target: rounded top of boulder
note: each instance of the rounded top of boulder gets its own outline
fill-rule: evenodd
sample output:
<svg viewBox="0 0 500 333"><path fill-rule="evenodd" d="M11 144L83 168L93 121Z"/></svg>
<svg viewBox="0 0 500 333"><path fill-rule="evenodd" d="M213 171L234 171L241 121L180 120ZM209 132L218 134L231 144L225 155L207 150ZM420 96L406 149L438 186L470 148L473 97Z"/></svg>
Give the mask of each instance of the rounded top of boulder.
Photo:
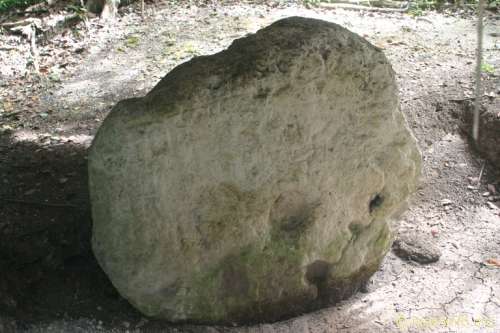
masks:
<svg viewBox="0 0 500 333"><path fill-rule="evenodd" d="M363 38L337 24L321 20L296 16L281 19L255 33L236 40L225 50L213 55L195 57L189 61L181 64L168 73L148 94L145 98L155 100L161 99L166 103L178 102L195 98L200 95L199 89L208 89L211 95L222 95L228 93L227 89L240 87L247 80L263 79L271 74L280 74L288 76L294 73L287 73L295 58L304 57L308 54L321 55L326 61L332 52L344 52L348 49L360 49L369 48L382 62L387 63L385 56L381 50L368 42ZM150 111L154 110L160 112L173 112L172 108L157 108L153 107ZM353 56L346 53L345 56Z"/></svg>

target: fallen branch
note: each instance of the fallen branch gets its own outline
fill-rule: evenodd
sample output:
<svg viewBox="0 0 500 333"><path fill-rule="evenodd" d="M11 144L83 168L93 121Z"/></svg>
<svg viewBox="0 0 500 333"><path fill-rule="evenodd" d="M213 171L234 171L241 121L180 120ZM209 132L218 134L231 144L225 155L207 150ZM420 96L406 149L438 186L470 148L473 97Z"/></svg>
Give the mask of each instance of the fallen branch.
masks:
<svg viewBox="0 0 500 333"><path fill-rule="evenodd" d="M455 99L449 99L450 102L460 103L465 102L469 102L475 99L475 97L461 97L463 98Z"/></svg>
<svg viewBox="0 0 500 333"><path fill-rule="evenodd" d="M35 201L17 199L7 198L0 198L1 201L20 204L29 205L42 206L60 208L78 208L78 206L72 204L64 203L51 203Z"/></svg>
<svg viewBox="0 0 500 333"><path fill-rule="evenodd" d="M340 3L336 4L332 3L320 3L319 2L318 7L326 9L343 9L347 10L368 11L372 12L391 13L403 13L408 11L409 9L409 4L407 7L403 8L388 8L370 7L357 5L353 5Z"/></svg>
<svg viewBox="0 0 500 333"><path fill-rule="evenodd" d="M400 9L406 7L409 2L405 1L383 0L332 0L323 4L344 4L362 6L370 7L385 8L395 8Z"/></svg>
<svg viewBox="0 0 500 333"><path fill-rule="evenodd" d="M1 24L2 27L7 29L10 30L14 29L13 32L21 31L21 27L24 27L29 26L33 24L39 27L41 26L41 20L36 18L26 18L28 19L23 19L18 21L10 22L6 22Z"/></svg>
<svg viewBox="0 0 500 333"><path fill-rule="evenodd" d="M416 19L417 23L418 21L422 21L430 24L432 24L434 23L430 20L425 18L417 17Z"/></svg>
<svg viewBox="0 0 500 333"><path fill-rule="evenodd" d="M29 41L30 45L30 51L32 60L32 64L35 70L35 72L39 73L38 56L38 51L36 41L37 30L41 30L41 20L28 18L20 21L3 23L2 26L12 33L17 33L23 36Z"/></svg>
<svg viewBox="0 0 500 333"><path fill-rule="evenodd" d="M486 162L484 161L482 165L482 167L480 171L480 173L478 178L478 182L476 183L480 184L482 176L483 176L483 173L485 168Z"/></svg>
<svg viewBox="0 0 500 333"><path fill-rule="evenodd" d="M17 112L4 113L1 115L5 118L8 118L13 117L21 113L21 111L15 111Z"/></svg>
<svg viewBox="0 0 500 333"><path fill-rule="evenodd" d="M22 14L27 15L40 14L44 14L49 12L49 10L45 8L40 8L38 9L26 10L22 12Z"/></svg>
<svg viewBox="0 0 500 333"><path fill-rule="evenodd" d="M22 11L18 12L21 14L41 14L49 12L48 7L47 9L47 4L43 2L41 2L28 7Z"/></svg>

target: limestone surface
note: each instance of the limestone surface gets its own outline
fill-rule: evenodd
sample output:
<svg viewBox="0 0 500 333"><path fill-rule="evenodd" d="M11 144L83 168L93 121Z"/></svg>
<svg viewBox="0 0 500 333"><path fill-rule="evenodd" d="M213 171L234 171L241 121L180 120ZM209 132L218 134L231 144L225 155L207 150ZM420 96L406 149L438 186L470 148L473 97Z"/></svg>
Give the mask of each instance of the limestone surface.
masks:
<svg viewBox="0 0 500 333"><path fill-rule="evenodd" d="M293 17L278 21L250 36L237 40L226 50L215 55L198 57L175 68L146 97L119 102L103 123L90 149L89 177L93 219L93 250L100 264L119 292L144 314L176 322L219 323L223 324L274 321L336 302L350 295L376 271L390 244L390 222L404 209L406 200L415 189L420 170L420 153L399 109L394 73L384 54L361 37L337 25L318 20Z"/></svg>

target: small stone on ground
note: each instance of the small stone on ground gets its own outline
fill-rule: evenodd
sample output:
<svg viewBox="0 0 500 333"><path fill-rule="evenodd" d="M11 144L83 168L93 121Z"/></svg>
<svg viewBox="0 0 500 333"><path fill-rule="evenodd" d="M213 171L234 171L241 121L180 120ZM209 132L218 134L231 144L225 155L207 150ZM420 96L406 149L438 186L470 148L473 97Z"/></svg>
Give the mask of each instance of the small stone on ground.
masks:
<svg viewBox="0 0 500 333"><path fill-rule="evenodd" d="M393 244L393 252L399 257L405 260L409 260L424 264L432 263L438 261L441 255L441 252L431 238L431 237L421 233L413 234L400 234Z"/></svg>

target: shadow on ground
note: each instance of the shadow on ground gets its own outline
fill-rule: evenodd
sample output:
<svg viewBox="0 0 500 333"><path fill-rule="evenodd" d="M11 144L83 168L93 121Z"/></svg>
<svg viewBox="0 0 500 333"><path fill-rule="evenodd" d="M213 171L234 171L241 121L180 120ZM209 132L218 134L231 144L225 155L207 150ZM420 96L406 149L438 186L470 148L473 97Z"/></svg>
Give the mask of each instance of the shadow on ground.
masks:
<svg viewBox="0 0 500 333"><path fill-rule="evenodd" d="M37 142L19 141L7 134L0 134L0 233L0 312L23 326L65 318L94 318L109 323L118 320L140 318L140 314L120 297L96 262L90 247L91 223L87 181L86 146L68 142L56 145L44 145Z"/></svg>

